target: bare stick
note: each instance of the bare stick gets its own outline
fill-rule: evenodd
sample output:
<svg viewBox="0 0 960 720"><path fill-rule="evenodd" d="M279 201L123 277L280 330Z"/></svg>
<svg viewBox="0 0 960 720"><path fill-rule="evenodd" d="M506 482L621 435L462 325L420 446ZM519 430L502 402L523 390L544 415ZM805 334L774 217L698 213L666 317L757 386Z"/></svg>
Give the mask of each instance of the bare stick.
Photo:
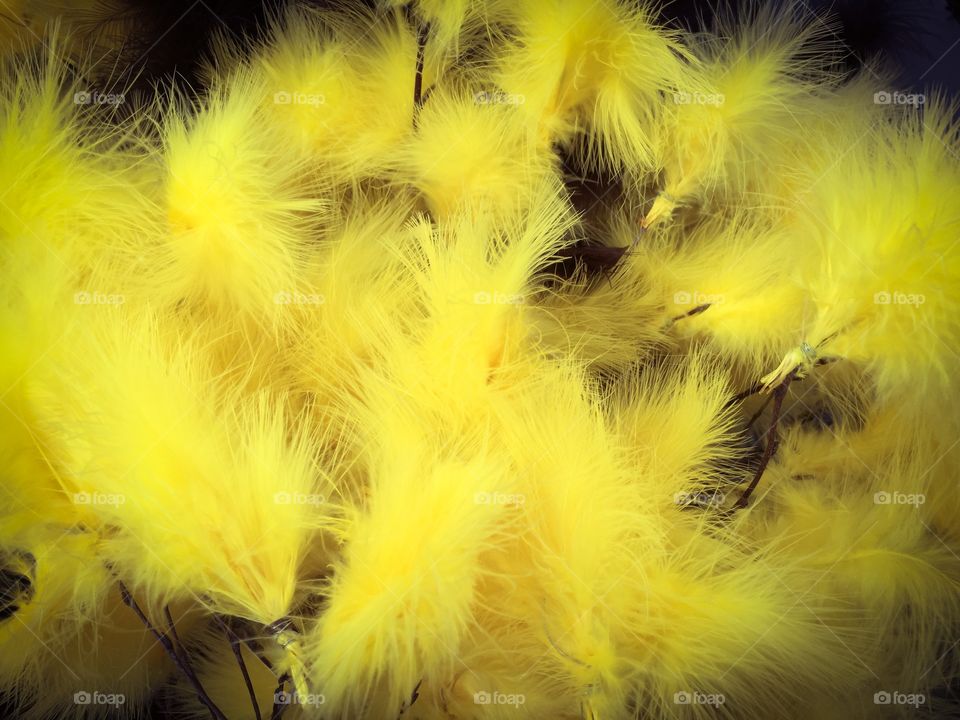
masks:
<svg viewBox="0 0 960 720"><path fill-rule="evenodd" d="M671 324L680 320L697 315L705 311L710 307L710 303L706 303L698 306L685 313L675 317L671 318Z"/></svg>
<svg viewBox="0 0 960 720"><path fill-rule="evenodd" d="M725 410L734 405L759 392L763 389L764 385L762 382L757 382L749 388L739 393L726 402L723 409Z"/></svg>
<svg viewBox="0 0 960 720"><path fill-rule="evenodd" d="M290 679L289 673L285 673L279 678L279 682L275 692L273 710L272 708L271 720L279 720L287 708L287 704L282 703L279 698L284 692L285 683Z"/></svg>
<svg viewBox="0 0 960 720"><path fill-rule="evenodd" d="M272 662L265 656L263 647L257 638L245 637L239 639L257 656L257 657L267 668L276 674Z"/></svg>
<svg viewBox="0 0 960 720"><path fill-rule="evenodd" d="M421 24L412 9L412 4L408 4L405 9L408 17L417 29L417 50L414 89L413 128L417 128L419 112L426 98L423 92L423 73L425 57L425 47L428 39L429 23Z"/></svg>
<svg viewBox="0 0 960 720"><path fill-rule="evenodd" d="M422 91L424 61L425 59L425 48L429 26L427 23L419 27L418 36L418 45L415 77L414 86L414 105L416 112L421 108L424 99Z"/></svg>
<svg viewBox="0 0 960 720"><path fill-rule="evenodd" d="M243 659L239 639L225 620L218 615L217 618L224 630L243 677L253 707L256 720L262 720L261 714L255 691L245 663Z"/></svg>
<svg viewBox="0 0 960 720"><path fill-rule="evenodd" d="M768 395L756 412L750 418L747 423L747 427L752 428L753 424L759 417L770 403L774 396L775 395Z"/></svg>
<svg viewBox="0 0 960 720"><path fill-rule="evenodd" d="M202 685L198 677L194 671L190 662L189 657L178 634L168 606L164 606L164 612L170 633L173 637L175 650L181 658L182 666L185 670L189 678L196 687L202 689ZM226 716L219 710L209 697L211 713L215 711L215 716L220 720L227 720Z"/></svg>
<svg viewBox="0 0 960 720"><path fill-rule="evenodd" d="M729 399L724 406L724 410L749 397L758 393L765 387L763 381L759 381L747 389L741 392ZM833 363L842 358L832 356L820 358L815 361L814 366L818 367Z"/></svg>
<svg viewBox="0 0 960 720"><path fill-rule="evenodd" d="M406 701L402 704L400 712L398 716L398 720L405 714L407 710L413 706L419 697L419 690L423 682L422 677L417 683L412 692L409 701Z"/></svg>
<svg viewBox="0 0 960 720"><path fill-rule="evenodd" d="M733 510L747 507L751 495L757 486L769 463L775 451L778 441L777 430L783 401L791 383L799 370L799 366L792 369L774 391L774 403L773 403L771 424L767 432L767 441L761 461L749 485L734 505Z"/></svg>
<svg viewBox="0 0 960 720"><path fill-rule="evenodd" d="M131 608L145 626L156 638L180 670L192 684L199 699L207 708L214 720L227 720L227 718L213 702L207 694L198 679L189 666L179 654L168 636L156 629L141 609L123 582L118 580L122 600L124 604ZM168 619L170 610L166 610Z"/></svg>

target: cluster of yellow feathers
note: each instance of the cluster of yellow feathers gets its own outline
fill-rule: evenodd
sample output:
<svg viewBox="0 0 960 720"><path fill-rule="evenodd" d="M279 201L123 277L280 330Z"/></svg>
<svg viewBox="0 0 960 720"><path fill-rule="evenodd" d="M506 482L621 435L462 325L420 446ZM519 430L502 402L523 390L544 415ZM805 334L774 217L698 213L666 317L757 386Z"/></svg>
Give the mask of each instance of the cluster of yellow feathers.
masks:
<svg viewBox="0 0 960 720"><path fill-rule="evenodd" d="M10 714L24 718L141 716L162 706L175 718L256 718L895 718L950 711L960 663L960 410L960 143L951 102L895 92L876 69L841 76L829 22L799 12L756 9L703 35L658 28L648 7L609 0L422 0L348 12L284 11L259 41L215 41L202 93L159 87L153 98L108 87L98 66L55 24L30 48L5 38L0 99L0 691ZM569 169L616 179L590 204L573 202ZM619 257L615 267L588 273L586 250Z"/></svg>

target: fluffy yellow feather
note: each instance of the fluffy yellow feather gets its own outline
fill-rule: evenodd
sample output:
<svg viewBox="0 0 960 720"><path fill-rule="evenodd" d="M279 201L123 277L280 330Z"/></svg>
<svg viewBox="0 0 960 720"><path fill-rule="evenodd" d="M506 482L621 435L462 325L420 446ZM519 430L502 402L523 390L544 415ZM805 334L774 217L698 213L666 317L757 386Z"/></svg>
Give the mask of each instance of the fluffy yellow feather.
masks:
<svg viewBox="0 0 960 720"><path fill-rule="evenodd" d="M238 311L259 317L279 314L280 300L303 285L307 239L315 229L321 201L310 193L307 174L288 144L277 138L263 121L260 110L267 88L243 73L208 99L208 105L192 118L170 113L165 131L165 190L169 229L162 255L156 259L165 292L172 293L171 302L184 298L211 304L215 309L229 313Z"/></svg>
<svg viewBox="0 0 960 720"><path fill-rule="evenodd" d="M523 0L510 5L508 24L515 29L515 38L501 55L495 77L508 102L514 102L527 117L530 126L545 145L560 143L573 147L585 139L588 155L595 161L611 167L646 168L653 167L653 129L658 93L672 91L691 80L685 64L695 60L672 33L653 25L649 9L643 4L623 5L613 2Z"/></svg>
<svg viewBox="0 0 960 720"><path fill-rule="evenodd" d="M955 103L932 94L918 108L883 103L875 67L841 80L832 26L790 4L775 11L757 3L697 35L659 28L651 3L577 0L383 0L366 9L285 9L256 36L215 38L195 89L173 81L109 103L89 102L90 84L111 70L91 60L94 35L64 39L55 20L40 44L10 38L33 27L0 28L0 713L24 718L142 716L286 718L717 718L903 717L920 707L947 716L960 668L950 644L960 630L958 371L960 156ZM34 18L76 16L38 3Z"/></svg>

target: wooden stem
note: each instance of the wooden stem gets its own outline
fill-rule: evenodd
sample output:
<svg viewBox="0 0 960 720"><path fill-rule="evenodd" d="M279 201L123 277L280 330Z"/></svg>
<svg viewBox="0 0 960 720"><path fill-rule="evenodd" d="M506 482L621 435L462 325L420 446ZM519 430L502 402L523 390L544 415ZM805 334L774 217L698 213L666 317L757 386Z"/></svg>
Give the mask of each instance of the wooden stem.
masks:
<svg viewBox="0 0 960 720"><path fill-rule="evenodd" d="M226 621L218 615L217 620L221 625L229 641L232 650L244 680L253 707L256 720L262 720L259 705L254 688L245 663L242 656L240 640L230 627Z"/></svg>
<svg viewBox="0 0 960 720"><path fill-rule="evenodd" d="M772 413L771 424L766 434L767 442L759 465L750 483L732 508L735 510L747 507L751 495L755 490L767 467L776 449L778 442L777 430L783 402L790 384L799 370L799 365L790 371L777 387L774 392L774 399Z"/></svg>
<svg viewBox="0 0 960 720"><path fill-rule="evenodd" d="M181 654L167 635L156 629L144 613L122 581L117 580L123 603L131 608L145 626L155 637L183 674L191 682L200 701L206 706L212 717L216 720L228 720L208 695L194 672L185 653ZM175 640L180 643L168 608L164 609L171 630Z"/></svg>
<svg viewBox="0 0 960 720"><path fill-rule="evenodd" d="M675 317L671 318L671 323L687 318L697 315L705 311L710 307L710 303L706 303L698 306L685 313Z"/></svg>
<svg viewBox="0 0 960 720"><path fill-rule="evenodd" d="M423 73L425 58L425 49L428 37L429 27L429 23L421 24L415 18L411 6L407 6L409 15L414 18L413 21L418 29L417 34L417 51L416 66L414 82L414 94L413 127L416 129L418 122L419 113L425 99L423 92Z"/></svg>
<svg viewBox="0 0 960 720"><path fill-rule="evenodd" d="M273 709L271 715L271 720L279 720L289 705L280 702L278 698L284 693L284 688L287 681L290 677L288 673L284 673L279 679L278 685L275 692Z"/></svg>

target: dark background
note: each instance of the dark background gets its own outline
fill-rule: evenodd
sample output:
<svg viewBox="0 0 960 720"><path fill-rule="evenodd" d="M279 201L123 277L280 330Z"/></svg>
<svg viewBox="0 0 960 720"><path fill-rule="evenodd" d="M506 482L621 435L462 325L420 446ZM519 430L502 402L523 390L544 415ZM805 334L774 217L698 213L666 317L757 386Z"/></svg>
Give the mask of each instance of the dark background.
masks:
<svg viewBox="0 0 960 720"><path fill-rule="evenodd" d="M921 92L938 86L955 96L960 94L960 0L794 0L801 12L810 12L811 18L831 12L838 22L837 35L848 52L845 62L852 70L867 62L882 61L897 74L899 89L905 92ZM277 3L246 0L131 0L129 6L140 31L131 48L127 77L139 86L149 87L157 80L176 76L195 86L199 85L198 67L207 47L211 34L218 31L237 36L257 34L269 15L277 10ZM717 12L741 13L755 3L733 0L666 0L660 14L665 24L695 29L709 27ZM329 9L362 5L373 6L377 0L309 0L306 4ZM771 0L778 5L787 0Z"/></svg>

